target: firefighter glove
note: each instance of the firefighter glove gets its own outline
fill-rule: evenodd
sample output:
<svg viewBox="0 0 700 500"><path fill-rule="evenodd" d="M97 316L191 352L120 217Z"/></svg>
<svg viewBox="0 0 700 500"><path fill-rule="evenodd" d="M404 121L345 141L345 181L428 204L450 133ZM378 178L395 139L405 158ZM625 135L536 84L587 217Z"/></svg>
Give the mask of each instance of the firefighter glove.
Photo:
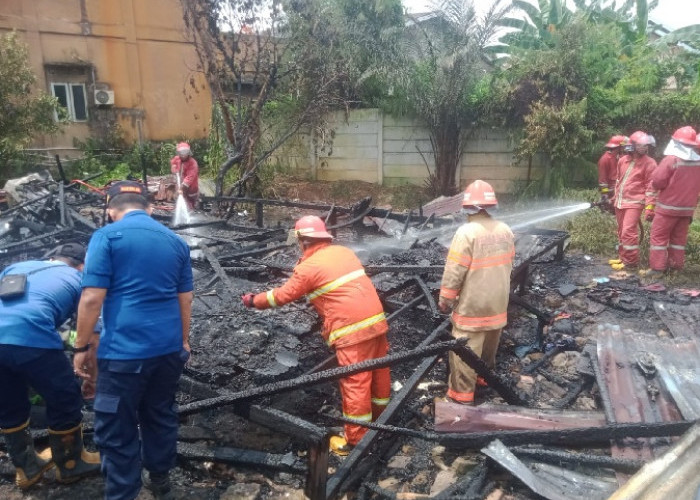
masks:
<svg viewBox="0 0 700 500"><path fill-rule="evenodd" d="M654 211L654 205L649 204L645 208L645 219L648 221L652 221L654 217L655 212Z"/></svg>
<svg viewBox="0 0 700 500"><path fill-rule="evenodd" d="M241 298L242 302L245 307L250 308L254 307L254 296L256 296L252 293L247 293L249 294L242 295Z"/></svg>

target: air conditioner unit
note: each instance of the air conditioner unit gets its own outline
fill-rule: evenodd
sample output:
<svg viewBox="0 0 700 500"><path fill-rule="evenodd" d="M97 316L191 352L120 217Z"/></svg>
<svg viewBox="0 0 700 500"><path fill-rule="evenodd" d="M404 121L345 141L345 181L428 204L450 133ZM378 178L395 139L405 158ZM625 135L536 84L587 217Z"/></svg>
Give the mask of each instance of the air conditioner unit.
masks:
<svg viewBox="0 0 700 500"><path fill-rule="evenodd" d="M99 106L110 105L114 104L114 90L104 90L100 89L95 91L94 95L95 105Z"/></svg>

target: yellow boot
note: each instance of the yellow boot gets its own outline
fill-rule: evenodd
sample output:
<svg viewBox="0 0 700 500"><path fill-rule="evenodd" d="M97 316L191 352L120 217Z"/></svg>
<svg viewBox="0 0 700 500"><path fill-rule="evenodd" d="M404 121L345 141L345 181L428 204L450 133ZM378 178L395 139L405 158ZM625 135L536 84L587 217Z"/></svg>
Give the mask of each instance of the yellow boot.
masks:
<svg viewBox="0 0 700 500"><path fill-rule="evenodd" d="M347 456L353 448L347 441L343 436L332 436L330 439L330 451L337 455L342 456Z"/></svg>
<svg viewBox="0 0 700 500"><path fill-rule="evenodd" d="M609 265L621 264L622 263L621 259L610 259L608 262Z"/></svg>
<svg viewBox="0 0 700 500"><path fill-rule="evenodd" d="M611 264L612 269L618 271L622 270L625 268L625 264L621 262L617 263L615 263Z"/></svg>
<svg viewBox="0 0 700 500"><path fill-rule="evenodd" d="M57 467L57 481L67 484L78 480L83 477L91 475L97 475L100 471L100 458L99 453L87 451L83 446L82 424L79 424L71 429L61 431L49 429L49 440L52 452L53 460Z"/></svg>
<svg viewBox="0 0 700 500"><path fill-rule="evenodd" d="M44 472L55 465L51 460L51 451L48 449L39 454L35 451L31 434L29 430L29 420L23 424L17 427L8 429L3 429L2 433L5 439L9 456L16 469L16 473L15 482L19 488L25 490L37 482L42 476Z"/></svg>

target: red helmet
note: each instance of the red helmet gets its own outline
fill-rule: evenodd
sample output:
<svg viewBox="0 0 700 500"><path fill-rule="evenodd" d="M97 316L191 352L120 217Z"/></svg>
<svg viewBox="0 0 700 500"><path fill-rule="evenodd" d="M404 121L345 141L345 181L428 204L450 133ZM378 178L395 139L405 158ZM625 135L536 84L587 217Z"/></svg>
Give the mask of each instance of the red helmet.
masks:
<svg viewBox="0 0 700 500"><path fill-rule="evenodd" d="M176 148L176 152L181 155L187 155L191 154L191 152L190 145L186 142L181 142L177 144Z"/></svg>
<svg viewBox="0 0 700 500"><path fill-rule="evenodd" d="M697 135L696 130L689 126L685 126L676 130L671 138L685 145L693 147L697 146Z"/></svg>
<svg viewBox="0 0 700 500"><path fill-rule="evenodd" d="M475 207L480 209L487 206L493 206L497 205L497 200L492 186L484 181L480 180L476 180L468 185L465 190L462 205L464 207Z"/></svg>
<svg viewBox="0 0 700 500"><path fill-rule="evenodd" d="M317 239L333 239L332 235L327 232L325 222L317 216L308 215L301 218L295 223L295 234L297 237L301 237Z"/></svg>
<svg viewBox="0 0 700 500"><path fill-rule="evenodd" d="M626 136L620 135L615 135L610 138L608 142L605 146L607 148L614 148L619 147L625 144L629 140Z"/></svg>
<svg viewBox="0 0 700 500"><path fill-rule="evenodd" d="M642 131L637 131L630 135L629 138L630 143L637 145L650 145L652 141L649 135Z"/></svg>

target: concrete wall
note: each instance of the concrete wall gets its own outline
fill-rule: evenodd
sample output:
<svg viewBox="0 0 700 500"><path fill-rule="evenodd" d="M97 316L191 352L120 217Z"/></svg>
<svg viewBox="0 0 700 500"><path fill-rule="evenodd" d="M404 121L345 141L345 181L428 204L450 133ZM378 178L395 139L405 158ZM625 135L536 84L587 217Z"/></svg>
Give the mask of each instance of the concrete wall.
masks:
<svg viewBox="0 0 700 500"><path fill-rule="evenodd" d="M143 139L162 140L180 136L197 138L206 136L210 117L211 98L204 79L196 70L198 62L194 48L186 39L179 0L1 0L0 5L0 32L15 29L29 48L30 62L38 79L38 88L50 93L52 79L63 78L60 74L63 70L76 70L86 87L89 120L70 124L61 135L37 139L36 147L71 149L74 138L82 139L103 133L113 124L119 124L130 141L138 138L140 128ZM114 106L94 106L94 89L97 82L107 83L115 93Z"/></svg>
<svg viewBox="0 0 700 500"><path fill-rule="evenodd" d="M329 119L331 131L328 138L317 138L316 145L308 135L299 135L274 156L273 161L298 174L305 175L312 179L332 181L339 180L358 180L386 185L423 184L428 176L428 171L434 172L434 159L428 130L417 121L389 116L376 109L352 110L347 116L342 112L335 113ZM497 192L515 192L528 178L528 163L516 164L513 151L515 145L507 132L502 130L482 129L473 134L467 143L458 175L459 184L462 188L475 179L482 179L491 182ZM542 159L534 159L530 168L530 177L534 179L543 175Z"/></svg>

